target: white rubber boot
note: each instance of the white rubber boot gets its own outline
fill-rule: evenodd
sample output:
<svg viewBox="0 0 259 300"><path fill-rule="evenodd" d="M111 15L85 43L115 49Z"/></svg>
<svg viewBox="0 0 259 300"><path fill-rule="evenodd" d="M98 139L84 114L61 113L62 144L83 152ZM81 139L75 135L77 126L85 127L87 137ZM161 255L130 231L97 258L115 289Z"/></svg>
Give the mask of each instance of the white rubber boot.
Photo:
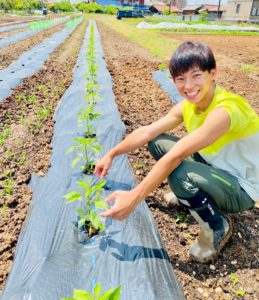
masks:
<svg viewBox="0 0 259 300"><path fill-rule="evenodd" d="M190 247L189 252L190 258L196 261L202 262L204 263L209 262L216 258L227 242L232 234L232 224L230 218L226 217L222 217L223 221L223 225L224 229L217 231L211 229L208 224L203 222L200 232L194 244ZM201 226L201 222L200 223Z"/></svg>
<svg viewBox="0 0 259 300"><path fill-rule="evenodd" d="M165 193L164 198L166 202L169 207L180 206L179 200L178 199L174 193L172 192L170 192L166 194Z"/></svg>

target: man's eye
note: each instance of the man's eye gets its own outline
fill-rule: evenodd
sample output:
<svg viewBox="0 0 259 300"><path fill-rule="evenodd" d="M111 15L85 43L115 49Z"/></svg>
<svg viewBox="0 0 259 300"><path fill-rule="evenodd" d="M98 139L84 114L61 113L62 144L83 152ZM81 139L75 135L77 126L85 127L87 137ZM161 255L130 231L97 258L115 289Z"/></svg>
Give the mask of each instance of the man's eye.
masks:
<svg viewBox="0 0 259 300"><path fill-rule="evenodd" d="M179 77L181 78L176 78L177 81L183 81L183 78Z"/></svg>
<svg viewBox="0 0 259 300"><path fill-rule="evenodd" d="M198 73L193 76L198 77L202 75L203 74Z"/></svg>

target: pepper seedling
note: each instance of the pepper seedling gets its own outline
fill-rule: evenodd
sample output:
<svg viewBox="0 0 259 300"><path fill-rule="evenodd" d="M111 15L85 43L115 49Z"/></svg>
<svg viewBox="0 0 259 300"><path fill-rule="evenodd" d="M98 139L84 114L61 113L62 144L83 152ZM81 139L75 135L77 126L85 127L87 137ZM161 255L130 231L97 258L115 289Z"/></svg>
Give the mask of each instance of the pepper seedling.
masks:
<svg viewBox="0 0 259 300"><path fill-rule="evenodd" d="M107 209L107 203L102 199L102 195L101 193L106 182L105 181L101 181L93 185L91 179L87 180L89 181L80 180L77 182L78 186L84 191L81 193L76 192L78 191L73 191L63 196L67 199L67 203L71 203L78 200L83 202L83 208L77 208L77 213L79 214L80 218L77 225L78 229L83 229L87 231L89 238L101 231L105 230L105 226L103 225L97 212L95 211L98 209Z"/></svg>

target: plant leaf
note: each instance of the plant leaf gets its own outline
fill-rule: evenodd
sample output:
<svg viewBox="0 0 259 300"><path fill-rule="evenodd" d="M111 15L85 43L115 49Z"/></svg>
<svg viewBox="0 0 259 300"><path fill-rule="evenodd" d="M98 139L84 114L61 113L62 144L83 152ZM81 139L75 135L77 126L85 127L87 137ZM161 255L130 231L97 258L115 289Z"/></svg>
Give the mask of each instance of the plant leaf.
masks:
<svg viewBox="0 0 259 300"><path fill-rule="evenodd" d="M104 200L98 199L99 200L95 200L94 203L95 207L99 209L106 209L107 208L107 204Z"/></svg>
<svg viewBox="0 0 259 300"><path fill-rule="evenodd" d="M76 299L74 300L94 300L94 297L88 292L84 290L76 290L75 288L74 293L73 297Z"/></svg>
<svg viewBox="0 0 259 300"><path fill-rule="evenodd" d="M86 217L84 216L82 216L78 222L78 227L79 229L83 226L85 225Z"/></svg>
<svg viewBox="0 0 259 300"><path fill-rule="evenodd" d="M75 191L73 191L69 193L64 196L64 198L68 199L67 200L67 203L71 203L77 200L81 200L82 199L82 195Z"/></svg>
<svg viewBox="0 0 259 300"><path fill-rule="evenodd" d="M107 291L98 298L98 300L118 300L120 299L121 285L114 290L109 290Z"/></svg>
<svg viewBox="0 0 259 300"><path fill-rule="evenodd" d="M81 208L77 208L76 211L81 215L83 215L85 213L83 209Z"/></svg>
<svg viewBox="0 0 259 300"><path fill-rule="evenodd" d="M99 283L97 283L94 289L94 293L96 297L98 297L101 291L101 284Z"/></svg>
<svg viewBox="0 0 259 300"><path fill-rule="evenodd" d="M72 152L76 147L75 146L71 146L66 152L66 154L68 154Z"/></svg>
<svg viewBox="0 0 259 300"><path fill-rule="evenodd" d="M71 166L73 169L80 160L80 157L79 156L77 157L72 161Z"/></svg>
<svg viewBox="0 0 259 300"><path fill-rule="evenodd" d="M94 228L98 229L99 227L99 225L100 221L99 216L96 212L92 211L90 211L89 218L89 219L91 223L94 227Z"/></svg>
<svg viewBox="0 0 259 300"><path fill-rule="evenodd" d="M118 300L120 299L121 285L115 289L110 296L109 300Z"/></svg>

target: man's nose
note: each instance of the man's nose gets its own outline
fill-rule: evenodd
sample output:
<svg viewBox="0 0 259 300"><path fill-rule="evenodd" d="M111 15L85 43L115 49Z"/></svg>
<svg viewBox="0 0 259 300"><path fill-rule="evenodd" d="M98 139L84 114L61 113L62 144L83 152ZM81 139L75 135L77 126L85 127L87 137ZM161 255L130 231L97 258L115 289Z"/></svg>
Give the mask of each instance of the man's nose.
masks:
<svg viewBox="0 0 259 300"><path fill-rule="evenodd" d="M188 90L192 88L193 86L193 82L192 78L189 77L185 78L184 87L184 88Z"/></svg>

